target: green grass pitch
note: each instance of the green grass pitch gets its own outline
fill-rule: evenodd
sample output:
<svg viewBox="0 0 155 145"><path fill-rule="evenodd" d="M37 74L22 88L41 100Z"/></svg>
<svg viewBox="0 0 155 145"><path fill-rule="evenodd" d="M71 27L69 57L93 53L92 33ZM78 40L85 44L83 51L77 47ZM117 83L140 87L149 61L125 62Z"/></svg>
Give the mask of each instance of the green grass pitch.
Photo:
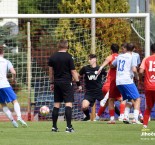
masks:
<svg viewBox="0 0 155 145"><path fill-rule="evenodd" d="M117 122L117 124L108 124L107 125L105 121L95 122L91 122L73 121L72 123L75 130L75 132L73 133L67 133L65 132L66 122L62 121L58 121L58 127L60 132L51 132L51 128L52 124L50 121L46 122L42 121L44 122L28 122L29 127L27 128L22 128L20 125L19 128L14 128L10 122L0 122L0 145L147 145L154 145L155 143L155 121L153 121L149 122L149 124L150 132L154 132L154 136L141 136L142 132L141 130L143 125L124 124L120 122Z"/></svg>

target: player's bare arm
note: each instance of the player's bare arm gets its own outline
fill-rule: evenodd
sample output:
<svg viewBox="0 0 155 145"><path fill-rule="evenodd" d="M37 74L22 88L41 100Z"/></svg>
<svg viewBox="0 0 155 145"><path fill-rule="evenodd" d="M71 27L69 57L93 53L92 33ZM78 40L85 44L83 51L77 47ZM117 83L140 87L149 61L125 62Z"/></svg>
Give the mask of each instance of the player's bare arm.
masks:
<svg viewBox="0 0 155 145"><path fill-rule="evenodd" d="M15 82L16 82L16 72L14 68L12 68L14 67L10 68L10 71L12 75L12 81Z"/></svg>
<svg viewBox="0 0 155 145"><path fill-rule="evenodd" d="M132 70L136 79L139 80L139 77L136 66L134 66L133 65Z"/></svg>
<svg viewBox="0 0 155 145"><path fill-rule="evenodd" d="M143 85L143 82L142 77L143 79L144 70L145 69L141 68L139 70L139 80L138 85L139 89L141 89Z"/></svg>
<svg viewBox="0 0 155 145"><path fill-rule="evenodd" d="M105 60L100 67L98 71L98 74L100 74L103 68L110 63L111 59L109 59L109 55Z"/></svg>

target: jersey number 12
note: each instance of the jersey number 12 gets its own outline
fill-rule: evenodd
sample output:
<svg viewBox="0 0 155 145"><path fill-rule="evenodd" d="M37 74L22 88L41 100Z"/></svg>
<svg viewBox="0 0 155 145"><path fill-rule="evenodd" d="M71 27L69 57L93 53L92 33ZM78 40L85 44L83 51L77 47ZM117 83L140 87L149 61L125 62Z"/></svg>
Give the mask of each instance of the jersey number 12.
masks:
<svg viewBox="0 0 155 145"><path fill-rule="evenodd" d="M149 71L152 72L152 71L155 72L155 61L149 61Z"/></svg>

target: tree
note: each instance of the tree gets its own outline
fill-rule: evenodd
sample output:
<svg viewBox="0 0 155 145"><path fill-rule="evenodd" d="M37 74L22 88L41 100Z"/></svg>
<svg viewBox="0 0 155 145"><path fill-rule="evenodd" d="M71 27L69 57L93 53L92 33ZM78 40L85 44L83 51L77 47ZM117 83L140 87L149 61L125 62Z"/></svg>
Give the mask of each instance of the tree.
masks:
<svg viewBox="0 0 155 145"><path fill-rule="evenodd" d="M51 19L34 19L30 21L32 26L31 35L32 41L34 42L32 47L35 49L42 45L44 43L46 47L46 43L45 40L49 39L48 40L55 45L57 40L64 38L70 41L70 52L77 58L83 59L82 58L86 59L87 56L90 52L91 29L90 28L91 26L90 19ZM112 42L113 43L121 44L130 39L130 24L124 19L96 19L96 44L97 42L96 51L97 55L100 56L100 62L103 56L105 57L105 53L102 52L108 52L107 55L111 52L109 48ZM19 0L19 13L31 13L35 14L38 13L42 14L47 13L67 13L71 14L84 13L91 13L91 0L46 0L46 2L41 0ZM128 11L129 7L127 0L96 0L96 13L125 13ZM42 39L45 33L51 37L44 39ZM45 30L44 33L39 33L43 31L41 30ZM21 22L22 26L23 24L22 20ZM22 29L25 30L26 27ZM104 47L100 47L104 45ZM49 27L52 26L52 30L51 27ZM89 44L90 45L84 45Z"/></svg>
<svg viewBox="0 0 155 145"><path fill-rule="evenodd" d="M150 3L151 17L151 32L150 30L151 34L151 38L153 42L151 43L155 42L155 7L154 0L151 0Z"/></svg>
<svg viewBox="0 0 155 145"><path fill-rule="evenodd" d="M109 52L110 54L110 50L109 48L112 43L122 44L124 42L128 41L130 38L131 29L130 28L130 24L127 20L119 18L115 19L109 19L111 18L105 19L100 18L96 19L96 41L101 43L97 44L96 48L96 52L98 56L101 56L100 61L102 61L103 53L105 50ZM128 12L129 6L127 0L103 0L96 0L96 13L124 13ZM62 1L58 6L61 13L67 13L71 14L80 13L91 13L91 0L84 0L86 1L80 0L70 1L62 0ZM90 21L92 20L88 19L70 19L70 24L76 24L80 27L85 28L85 29L90 31L91 24ZM104 43L104 48L99 46L102 43ZM86 40L86 38L84 37L82 38ZM78 49L80 48L76 48L74 49Z"/></svg>
<svg viewBox="0 0 155 145"><path fill-rule="evenodd" d="M39 50L37 49L41 49L40 45L41 46L45 48L46 47L47 49L47 42L52 42L51 37L50 37L46 36L49 35L50 36L49 31L49 26L53 25L54 22L54 26L56 22L54 19L54 21L50 19L19 19L19 26L20 32L21 32L26 35L25 33L26 33L27 26L27 22L30 22L31 24L31 33L32 49ZM58 13L57 4L60 0L45 0L47 1L39 0L18 0L18 13L21 14L45 14Z"/></svg>

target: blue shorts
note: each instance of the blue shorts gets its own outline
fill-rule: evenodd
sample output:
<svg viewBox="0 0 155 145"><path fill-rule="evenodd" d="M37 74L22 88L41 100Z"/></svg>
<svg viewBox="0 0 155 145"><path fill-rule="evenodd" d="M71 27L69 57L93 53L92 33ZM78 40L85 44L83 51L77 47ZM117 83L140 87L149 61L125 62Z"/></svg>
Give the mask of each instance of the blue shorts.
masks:
<svg viewBox="0 0 155 145"><path fill-rule="evenodd" d="M119 90L123 97L123 100L132 100L133 99L134 100L140 97L140 95L137 88L134 83L132 84L119 85L117 86Z"/></svg>
<svg viewBox="0 0 155 145"><path fill-rule="evenodd" d="M13 101L17 99L17 97L12 88L13 87L8 87L6 88L0 88L0 103L8 103Z"/></svg>

